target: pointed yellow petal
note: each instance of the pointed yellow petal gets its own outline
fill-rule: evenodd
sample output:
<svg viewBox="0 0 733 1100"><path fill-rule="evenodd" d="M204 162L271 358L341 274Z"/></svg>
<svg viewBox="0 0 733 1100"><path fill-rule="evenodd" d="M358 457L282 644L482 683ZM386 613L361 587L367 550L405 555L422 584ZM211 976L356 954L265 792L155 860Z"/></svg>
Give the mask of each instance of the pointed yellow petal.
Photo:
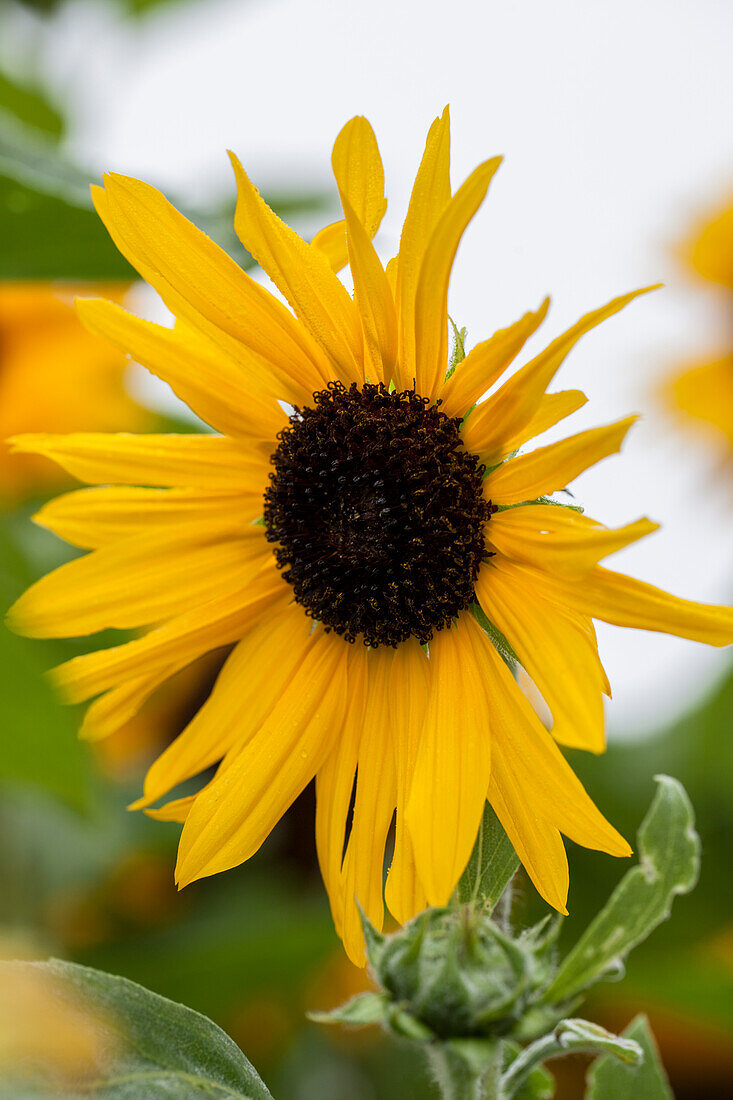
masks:
<svg viewBox="0 0 733 1100"><path fill-rule="evenodd" d="M370 654L366 647L356 647L350 652L347 673L348 695L348 707L343 727L331 752L318 772L316 779L316 845L320 869L329 898L336 933L343 938L345 904L343 859L363 724L367 685L367 671Z"/></svg>
<svg viewBox="0 0 733 1100"><path fill-rule="evenodd" d="M496 333L489 339L475 346L444 383L441 392L442 410L451 416L465 416L508 367L545 318L550 302L548 297L536 312L529 312L511 326Z"/></svg>
<svg viewBox="0 0 733 1100"><path fill-rule="evenodd" d="M558 442L506 461L488 476L483 484L486 497L497 504L514 504L532 500L563 488L588 468L608 456L618 452L628 431L638 418L633 416L613 424L585 431Z"/></svg>
<svg viewBox="0 0 733 1100"><path fill-rule="evenodd" d="M391 678L393 655L389 649L381 648L370 653L366 703L358 752L356 793L352 826L344 861L344 903L343 942L348 955L358 965L364 965L364 941L357 901L373 925L381 931L384 922L383 875L386 839L395 809L397 790L394 751L389 727L392 692Z"/></svg>
<svg viewBox="0 0 733 1100"><path fill-rule="evenodd" d="M348 122L339 133L334 146L332 162L339 185L370 239L374 237L386 210L387 202L384 193L384 173L375 135L368 121L362 117L356 117ZM312 245L324 252L333 270L337 272L348 263L348 250L346 236L346 222L340 221L323 228L313 239Z"/></svg>
<svg viewBox="0 0 733 1100"><path fill-rule="evenodd" d="M397 322L393 298L384 270L369 237L354 212L345 194L340 193L348 231L349 262L354 280L355 300L357 304L363 330L365 354L365 375L369 380L389 383L395 374L397 351Z"/></svg>
<svg viewBox="0 0 733 1100"><path fill-rule="evenodd" d="M571 509L548 504L515 506L494 514L486 530L491 545L506 557L544 569L575 575L584 573L596 566L601 559L658 530L659 525L645 518L616 529L610 529L587 516Z"/></svg>
<svg viewBox="0 0 733 1100"><path fill-rule="evenodd" d="M424 720L428 697L428 662L422 648L415 639L410 639L395 650L391 673L392 687L391 696L390 729L394 747L397 778L397 798L394 852L385 887L385 899L391 914L403 924L427 906L427 897L417 874L411 837L404 818L406 805L409 797L420 735Z"/></svg>
<svg viewBox="0 0 733 1100"><path fill-rule="evenodd" d="M118 248L159 294L175 316L185 318L216 341L220 332L267 361L277 376L282 370L311 393L323 386L330 376L327 362L317 345L281 302L249 276L224 252L173 207L158 190L130 177L113 174L105 176L105 189L92 187L94 205Z"/></svg>
<svg viewBox="0 0 733 1100"><path fill-rule="evenodd" d="M184 823L185 822L198 795L191 795L172 800L163 806L155 809L148 809L145 811L146 815L158 821L169 822Z"/></svg>
<svg viewBox="0 0 733 1100"><path fill-rule="evenodd" d="M414 184L402 232L395 274L395 295L398 315L399 335L399 388L403 389L413 387L416 372L415 329L415 300L423 256L434 229L451 196L449 171L450 165L450 131L449 112L447 106L441 117L434 121L428 134L424 153Z"/></svg>
<svg viewBox="0 0 733 1100"><path fill-rule="evenodd" d="M575 412L587 403L587 396L580 390L568 390L544 395L536 412L529 422L519 431L504 442L498 457L502 459L520 448L523 444L541 434Z"/></svg>
<svg viewBox="0 0 733 1100"><path fill-rule="evenodd" d="M429 397L436 397L444 381L447 366L448 340L447 308L449 280L454 259L463 233L483 201L491 181L501 162L501 158L493 158L476 169L447 204L436 223L422 260L415 296L415 375L417 392ZM402 362L403 371L410 365Z"/></svg>
<svg viewBox="0 0 733 1100"><path fill-rule="evenodd" d="M92 702L86 711L78 736L83 740L96 741L113 734L138 713L144 704L162 683L175 672L175 667L157 671L154 675L142 675L108 691Z"/></svg>
<svg viewBox="0 0 733 1100"><path fill-rule="evenodd" d="M631 849L621 836L605 819L595 806L550 736L542 725L504 663L486 636L481 632L484 658L482 682L491 706L492 746L499 755L517 790L533 813L581 845L619 856L630 854Z"/></svg>
<svg viewBox="0 0 733 1100"><path fill-rule="evenodd" d="M324 763L339 732L345 713L347 648L341 638L321 633L298 670L255 735L241 748L224 772L200 793L186 821L180 842L176 879L180 886L238 865L255 853L280 818Z"/></svg>
<svg viewBox="0 0 733 1100"><path fill-rule="evenodd" d="M430 904L444 906L466 865L476 838L488 787L490 763L489 709L471 639L472 619L464 614L455 628L440 631L430 644L430 695L418 749L405 816L412 839L417 869Z"/></svg>
<svg viewBox="0 0 733 1100"><path fill-rule="evenodd" d="M142 637L115 647L75 657L53 670L52 678L66 700L71 703L81 702L133 678L173 668L177 671L210 650L235 643L264 615L291 601L292 589L283 581L269 549L260 571L242 591L213 600L201 607L190 610Z"/></svg>
<svg viewBox="0 0 733 1100"><path fill-rule="evenodd" d="M545 391L569 353L583 335L606 319L620 310L633 299L653 288L645 288L615 299L605 306L586 315L574 326L550 344L548 348L519 370L493 395L472 413L463 428L465 447L481 456L487 465L494 465L507 450L506 443L522 431L539 409Z"/></svg>
<svg viewBox="0 0 733 1100"><path fill-rule="evenodd" d="M358 318L354 304L323 253L310 245L278 218L264 201L245 173L236 157L230 154L237 182L238 197L235 218L235 229L242 243L273 281L326 355L336 376L347 384L353 381L360 383L363 379L362 349Z"/></svg>
<svg viewBox="0 0 733 1100"><path fill-rule="evenodd" d="M594 638L575 617L565 615L560 607L543 598L522 573L513 568L512 564L496 557L482 567L476 585L476 593L482 608L489 619L505 636L546 701L553 718L552 735L562 744L597 752L605 750L604 715L602 701L602 683Z"/></svg>
<svg viewBox="0 0 733 1100"><path fill-rule="evenodd" d="M150 767L145 778L143 797L134 804L135 809L145 807L162 797L179 784L203 771L222 758L236 743L245 744L271 712L281 694L301 666L312 643L312 623L297 606L292 605L256 625L236 646L225 662L210 696L183 730Z"/></svg>
<svg viewBox="0 0 733 1100"><path fill-rule="evenodd" d="M524 792L517 788L511 771L504 762L501 750L496 749L494 771L489 786L488 798L517 854L535 887L547 903L563 914L567 914L566 906L569 883L569 874L567 858L561 836L558 830L534 814L529 806Z"/></svg>
<svg viewBox="0 0 733 1100"><path fill-rule="evenodd" d="M199 538L186 532L163 538L156 531L94 551L65 564L33 584L8 611L7 622L12 630L34 637L75 637L109 628L127 629L150 625L240 590L259 568L266 546L262 527L251 527L236 535L236 522L231 519L226 527L209 529Z"/></svg>
<svg viewBox="0 0 733 1100"><path fill-rule="evenodd" d="M620 626L666 633L717 646L733 644L733 608L706 604L681 599L649 584L598 566L578 582L568 578L543 574L531 569L532 578L548 596L592 617Z"/></svg>
<svg viewBox="0 0 733 1100"><path fill-rule="evenodd" d="M218 348L213 355L203 340L197 340L195 330L181 326L170 329L137 318L114 303L98 299L77 299L75 303L77 313L88 330L105 338L170 385L175 393L203 420L218 432L250 440L273 440L286 421L285 415L275 399L259 386L257 377L248 377ZM281 394L284 400L297 401L303 392L292 389Z"/></svg>
<svg viewBox="0 0 733 1100"><path fill-rule="evenodd" d="M211 435L74 433L66 435L31 434L19 436L12 440L12 452L41 454L51 459L79 480L91 483L180 487L236 491L254 490L264 492L270 462L263 453L243 449L227 438Z"/></svg>
<svg viewBox="0 0 733 1100"><path fill-rule="evenodd" d="M33 517L34 522L75 546L85 549L95 549L113 544L132 536L139 537L154 530L162 538L183 530L204 533L210 529L223 530L238 518L241 527L249 526L262 512L262 492L251 494L182 489L157 489L123 486L79 489L59 496L46 503Z"/></svg>

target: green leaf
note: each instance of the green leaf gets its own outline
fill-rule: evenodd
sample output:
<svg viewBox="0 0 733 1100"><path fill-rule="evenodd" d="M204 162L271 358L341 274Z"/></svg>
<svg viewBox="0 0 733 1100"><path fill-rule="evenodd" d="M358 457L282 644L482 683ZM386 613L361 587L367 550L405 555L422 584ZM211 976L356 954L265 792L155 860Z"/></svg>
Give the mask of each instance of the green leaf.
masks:
<svg viewBox="0 0 733 1100"><path fill-rule="evenodd" d="M700 859L700 840L694 828L693 808L682 785L668 776L657 776L658 788L652 804L638 832L639 864L625 875L608 901L561 964L555 977L543 997L544 1003L566 1001L601 979L623 972L623 961L628 953L669 916L674 896L689 892L697 882Z"/></svg>
<svg viewBox="0 0 733 1100"><path fill-rule="evenodd" d="M0 72L0 110L12 115L19 123L37 130L52 138L60 138L64 130L64 119L45 93L40 88L11 79L6 73Z"/></svg>
<svg viewBox="0 0 733 1100"><path fill-rule="evenodd" d="M623 1032L623 1037L636 1041L643 1052L643 1063L635 1065L626 1065L609 1056L602 1056L591 1065L587 1078L586 1100L640 1100L673 1100L673 1094L659 1057L659 1053L646 1016L639 1014Z"/></svg>
<svg viewBox="0 0 733 1100"><path fill-rule="evenodd" d="M458 884L457 895L459 903L480 903L489 913L495 908L519 865L519 860L505 832L491 806L487 801L476 842L468 864Z"/></svg>
<svg viewBox="0 0 733 1100"><path fill-rule="evenodd" d="M210 1020L188 1008L159 996L125 979L73 964L53 960L46 963L0 962L0 975L10 978L9 968L41 972L60 987L54 1008L61 1013L73 1007L89 1012L94 1019L98 1037L92 1081L83 1083L83 1095L110 1100L153 1100L171 1097L208 1097L223 1100L272 1100L271 1094L243 1054L230 1038ZM20 1081L25 1068L4 1066L4 1073ZM4 1097L21 1096L28 1093L5 1093Z"/></svg>
<svg viewBox="0 0 733 1100"><path fill-rule="evenodd" d="M532 1068L514 1094L514 1100L552 1100L555 1094L555 1081L551 1073L544 1066L539 1065ZM503 1062L503 1068L505 1072L521 1053L521 1047L517 1044L506 1039L502 1044Z"/></svg>
<svg viewBox="0 0 733 1100"><path fill-rule="evenodd" d="M34 139L17 127L4 125L0 119L0 279L53 279L78 281L133 280L138 276L116 248L92 206L89 185L100 173L85 170L67 160L50 142ZM214 240L246 268L252 267L252 261L233 232L233 201L219 202L202 211L191 211L173 197L174 205L183 206L185 213ZM300 194L282 193L268 199L273 208L284 217L325 209L324 195L317 191Z"/></svg>
<svg viewBox="0 0 733 1100"><path fill-rule="evenodd" d="M502 1076L500 1094L508 1098L520 1097L526 1085L535 1069L549 1059L560 1057L573 1053L606 1053L628 1064L637 1064L643 1057L641 1048L633 1039L620 1037L595 1024L582 1019L571 1018L560 1021L553 1031L535 1041L519 1053Z"/></svg>

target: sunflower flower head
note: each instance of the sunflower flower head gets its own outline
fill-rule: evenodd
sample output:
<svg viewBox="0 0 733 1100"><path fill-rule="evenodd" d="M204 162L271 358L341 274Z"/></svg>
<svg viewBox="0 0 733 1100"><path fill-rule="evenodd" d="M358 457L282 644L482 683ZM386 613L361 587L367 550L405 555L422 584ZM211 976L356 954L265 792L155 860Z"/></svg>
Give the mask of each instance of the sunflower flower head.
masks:
<svg viewBox="0 0 733 1100"><path fill-rule="evenodd" d="M568 867L562 838L621 857L631 849L591 801L558 747L604 748L602 695L610 691L596 647L593 619L672 633L719 645L733 641L733 611L687 602L603 568L598 561L657 528L645 518L614 530L548 499L593 464L619 450L633 417L518 454L525 444L578 409L587 399L578 391L547 392L562 362L580 338L637 296L630 293L587 315L507 378L504 374L546 316L548 302L473 348L449 374L448 283L460 238L485 196L500 160L485 161L453 194L449 176L448 111L429 130L395 258L384 267L371 243L385 211L383 170L374 134L364 118L351 119L337 137L332 161L344 216L307 243L271 212L235 158L238 236L287 302L276 299L145 183L112 174L94 193L96 207L118 246L176 316L173 329L150 324L103 300L77 303L84 323L167 381L214 431L196 436L37 435L16 440L16 449L49 455L83 482L105 486L68 493L41 510L38 521L89 553L38 582L10 611L14 628L35 636L71 636L112 628L141 630L133 640L68 661L54 675L69 702L92 699L81 734L101 738L127 720L164 681L207 651L233 646L207 702L149 770L138 807L159 818L183 822L177 871L180 886L239 864L255 853L284 812L315 776L317 852L337 929L352 960L364 963L364 940L357 902L375 928L382 929L386 906L401 924L429 905L445 906L469 858L487 797L539 892L556 910L566 911ZM548 705L554 724L546 731L498 650L514 654ZM215 767L215 772L194 796L175 797L176 786ZM353 297L337 276L348 262L354 282Z"/></svg>

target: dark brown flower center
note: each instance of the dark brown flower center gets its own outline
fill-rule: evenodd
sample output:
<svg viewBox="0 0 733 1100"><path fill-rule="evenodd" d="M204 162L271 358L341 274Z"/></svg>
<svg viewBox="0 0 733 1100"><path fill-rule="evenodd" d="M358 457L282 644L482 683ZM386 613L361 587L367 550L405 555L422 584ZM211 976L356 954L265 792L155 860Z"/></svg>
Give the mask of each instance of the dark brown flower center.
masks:
<svg viewBox="0 0 733 1100"><path fill-rule="evenodd" d="M352 643L360 636L366 645L396 645L414 635L423 644L473 602L476 577L486 555L483 528L492 510L482 494L483 465L462 447L458 418L451 418L412 390L391 393L384 385L367 383L361 388L334 383L314 395L312 406L296 409L271 459L274 469L265 495L264 522L284 579L293 586L295 598L308 614Z"/></svg>

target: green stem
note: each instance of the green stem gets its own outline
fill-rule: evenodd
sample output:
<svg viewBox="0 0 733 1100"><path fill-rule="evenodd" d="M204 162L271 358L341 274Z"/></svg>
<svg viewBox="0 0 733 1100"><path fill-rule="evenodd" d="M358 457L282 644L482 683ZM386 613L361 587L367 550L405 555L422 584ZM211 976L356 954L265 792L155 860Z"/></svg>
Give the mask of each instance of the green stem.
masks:
<svg viewBox="0 0 733 1100"><path fill-rule="evenodd" d="M500 1100L501 1064L501 1044L497 1042L490 1057L486 1056L484 1045L474 1051L471 1040L461 1042L435 1043L426 1047L431 1069L440 1088L442 1100Z"/></svg>

